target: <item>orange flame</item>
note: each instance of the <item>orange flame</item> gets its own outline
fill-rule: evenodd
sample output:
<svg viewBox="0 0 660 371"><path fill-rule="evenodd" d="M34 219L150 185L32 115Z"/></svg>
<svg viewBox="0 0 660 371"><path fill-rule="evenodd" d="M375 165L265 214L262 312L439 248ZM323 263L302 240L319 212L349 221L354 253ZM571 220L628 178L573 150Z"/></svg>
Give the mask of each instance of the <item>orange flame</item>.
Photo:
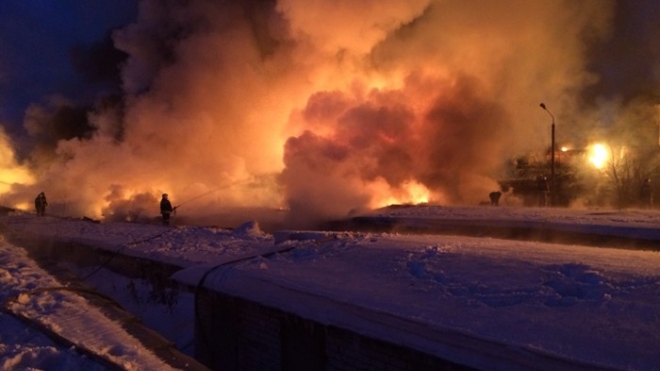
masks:
<svg viewBox="0 0 660 371"><path fill-rule="evenodd" d="M373 198L370 206L373 208L378 208L398 204L420 204L429 202L431 193L427 187L415 180L411 180L403 184L397 188L391 188L383 179L381 181L374 183Z"/></svg>

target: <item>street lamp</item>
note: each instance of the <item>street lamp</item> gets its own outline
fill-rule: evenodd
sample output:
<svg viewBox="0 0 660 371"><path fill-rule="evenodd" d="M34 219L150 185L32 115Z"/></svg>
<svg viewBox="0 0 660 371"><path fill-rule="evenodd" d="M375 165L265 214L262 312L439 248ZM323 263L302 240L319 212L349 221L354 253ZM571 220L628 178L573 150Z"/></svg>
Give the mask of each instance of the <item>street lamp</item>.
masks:
<svg viewBox="0 0 660 371"><path fill-rule="evenodd" d="M551 169L550 202L553 207L554 206L555 192L555 119L553 114L549 111L544 103L540 103L540 107L544 110L550 115L552 119L551 134Z"/></svg>

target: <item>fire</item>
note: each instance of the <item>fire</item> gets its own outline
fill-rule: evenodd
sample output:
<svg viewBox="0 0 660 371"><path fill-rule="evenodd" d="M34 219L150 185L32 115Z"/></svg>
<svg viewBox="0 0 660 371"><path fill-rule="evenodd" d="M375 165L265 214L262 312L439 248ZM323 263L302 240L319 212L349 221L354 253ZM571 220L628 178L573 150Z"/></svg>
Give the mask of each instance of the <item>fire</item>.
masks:
<svg viewBox="0 0 660 371"><path fill-rule="evenodd" d="M15 159L15 153L7 136L0 125L0 195L4 194L10 191L13 185L17 184L24 185L30 185L36 181L30 172L27 167L21 166Z"/></svg>
<svg viewBox="0 0 660 371"><path fill-rule="evenodd" d="M34 178L30 172L27 169L19 167L12 167L8 168L0 168L0 195L3 195L11 191L13 185L29 185L34 183ZM14 208L22 210L28 210L30 206L28 203L16 203L18 204L8 205Z"/></svg>
<svg viewBox="0 0 660 371"><path fill-rule="evenodd" d="M26 202L23 202L13 205L13 207L18 210L26 211L30 210L32 205Z"/></svg>
<svg viewBox="0 0 660 371"><path fill-rule="evenodd" d="M27 169L19 168L0 168L0 194L7 192L10 190L12 184L32 184L34 181L34 179Z"/></svg>
<svg viewBox="0 0 660 371"><path fill-rule="evenodd" d="M372 207L377 208L399 204L420 204L429 202L431 192L429 191L427 187L415 180L411 180L401 185L398 189L393 189L388 186L384 193L374 197L372 201Z"/></svg>
<svg viewBox="0 0 660 371"><path fill-rule="evenodd" d="M415 181L412 181L407 183L404 187L409 195L409 199L411 203L415 204L426 203L429 201L430 191L423 185Z"/></svg>
<svg viewBox="0 0 660 371"><path fill-rule="evenodd" d="M589 161L596 169L602 169L606 165L609 158L608 152L606 146L598 143L593 145L589 147L590 153Z"/></svg>

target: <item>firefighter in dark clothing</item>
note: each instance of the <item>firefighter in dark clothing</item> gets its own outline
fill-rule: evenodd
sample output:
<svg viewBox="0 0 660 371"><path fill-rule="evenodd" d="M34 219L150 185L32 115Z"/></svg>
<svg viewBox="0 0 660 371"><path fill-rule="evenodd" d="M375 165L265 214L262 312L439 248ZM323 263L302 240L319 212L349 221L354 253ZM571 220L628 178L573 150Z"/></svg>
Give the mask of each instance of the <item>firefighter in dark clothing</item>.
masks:
<svg viewBox="0 0 660 371"><path fill-rule="evenodd" d="M44 191L38 194L38 195L35 199L35 206L36 212L38 216L44 216L46 207L48 205Z"/></svg>
<svg viewBox="0 0 660 371"><path fill-rule="evenodd" d="M174 212L175 208L173 208L171 203L168 198L168 194L163 193L160 203L160 211L162 216L162 220L164 225L169 225L170 215Z"/></svg>

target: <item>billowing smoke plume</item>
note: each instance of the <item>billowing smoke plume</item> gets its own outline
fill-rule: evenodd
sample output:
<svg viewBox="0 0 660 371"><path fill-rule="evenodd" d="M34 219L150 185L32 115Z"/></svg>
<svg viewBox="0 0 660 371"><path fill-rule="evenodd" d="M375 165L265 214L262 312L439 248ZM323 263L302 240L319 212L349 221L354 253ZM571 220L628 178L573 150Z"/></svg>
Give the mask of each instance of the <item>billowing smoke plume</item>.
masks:
<svg viewBox="0 0 660 371"><path fill-rule="evenodd" d="M174 204L184 204L179 213L189 215L215 214L236 207L290 208L294 222L345 216L352 211L397 202L476 203L496 187L505 162L515 154L548 145L548 119L538 106L540 101L553 102L558 116L574 112L577 94L596 79L586 71L586 45L606 33L613 9L609 1L540 1L514 0L504 3L485 0L458 1L442 0L317 1L289 0L197 1L141 0L138 19L113 34L114 46L128 55L121 68L123 104L100 105L87 113L91 134L60 138L51 158L34 163L36 184L16 186L8 197L19 203L44 190L60 211L75 215L136 217L147 214L156 216L159 193L168 193ZM48 133L48 121L29 120L34 133Z"/></svg>

